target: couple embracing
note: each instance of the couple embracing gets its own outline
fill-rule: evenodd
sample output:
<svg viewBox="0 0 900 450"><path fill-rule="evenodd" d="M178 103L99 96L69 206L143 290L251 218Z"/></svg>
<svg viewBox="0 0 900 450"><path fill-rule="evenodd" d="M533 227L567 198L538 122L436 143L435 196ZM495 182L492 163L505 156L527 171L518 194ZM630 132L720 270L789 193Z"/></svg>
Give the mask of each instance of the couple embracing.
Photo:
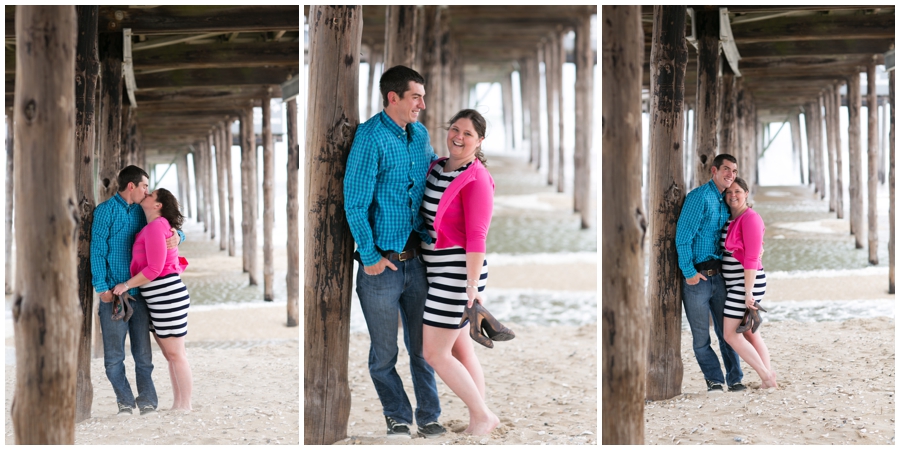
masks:
<svg viewBox="0 0 900 450"><path fill-rule="evenodd" d="M485 436L499 425L499 419L485 404L485 382L482 369L473 349L472 338L486 347L515 335L497 322L481 305L488 272L484 246L492 214L494 185L480 148L486 132L486 120L476 111L468 109L459 112L449 121L446 142L449 158L438 158L430 144L428 130L418 122L418 115L425 107L425 79L409 67L396 66L384 72L379 83L384 110L359 126L347 161L344 183L344 202L347 219L357 247L357 292L371 340L368 364L370 374L383 408L388 437L409 438L414 413L396 369L398 313L403 327L416 401L415 420L419 437L437 438L447 431L438 421L441 411L434 375L434 371L467 405L471 417L466 433Z"/></svg>
<svg viewBox="0 0 900 450"><path fill-rule="evenodd" d="M765 227L761 218L748 204L749 185L738 176L737 159L728 154L719 154L714 160L711 168L712 178L708 183L693 190L687 196L677 223L676 242L679 265L683 275L683 304L693 337L693 350L705 379L708 393L713 394L725 392L722 385L727 381L729 392L745 391L739 355L757 372L761 380L760 389L777 388L776 373L771 365L768 349L758 330L760 321L757 310L765 311L759 303L766 291L766 278L761 261ZM723 376L717 355L712 348L709 333L709 318L711 314L727 374Z"/></svg>

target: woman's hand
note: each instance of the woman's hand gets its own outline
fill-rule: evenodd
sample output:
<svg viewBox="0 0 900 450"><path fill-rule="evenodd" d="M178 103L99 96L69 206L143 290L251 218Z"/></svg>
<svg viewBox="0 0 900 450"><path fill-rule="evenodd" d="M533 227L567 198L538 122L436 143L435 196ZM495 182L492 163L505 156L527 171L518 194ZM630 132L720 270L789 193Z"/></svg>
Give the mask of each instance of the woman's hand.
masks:
<svg viewBox="0 0 900 450"><path fill-rule="evenodd" d="M172 249L177 248L181 241L180 236L175 229L176 228L171 228L173 235L166 239L166 246L168 251Z"/></svg>
<svg viewBox="0 0 900 450"><path fill-rule="evenodd" d="M466 292L468 297L468 301L467 306L469 308L473 307L474 301L477 300L480 304L484 305L484 300L477 288L467 287Z"/></svg>
<svg viewBox="0 0 900 450"><path fill-rule="evenodd" d="M751 293L746 293L745 296L745 303L747 307L753 310L757 310L758 309L755 305L755 301Z"/></svg>
<svg viewBox="0 0 900 450"><path fill-rule="evenodd" d="M120 295L125 292L129 290L127 286L123 283L119 283L112 289L112 293L115 295Z"/></svg>

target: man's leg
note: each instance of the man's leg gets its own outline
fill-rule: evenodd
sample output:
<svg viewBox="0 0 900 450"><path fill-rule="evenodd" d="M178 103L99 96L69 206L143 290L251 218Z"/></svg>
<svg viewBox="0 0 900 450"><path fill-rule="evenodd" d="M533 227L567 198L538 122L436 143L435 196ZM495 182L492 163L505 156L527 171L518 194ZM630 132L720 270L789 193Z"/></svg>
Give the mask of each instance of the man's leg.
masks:
<svg viewBox="0 0 900 450"><path fill-rule="evenodd" d="M134 295L135 300L132 304L134 310L129 322L129 333L131 344L131 350L135 363L135 373L138 396L136 400L138 407L152 406L156 410L158 406L158 398L151 375L153 370L151 341L149 329L150 319L146 302L140 294Z"/></svg>
<svg viewBox="0 0 900 450"><path fill-rule="evenodd" d="M683 280L683 302L685 313L691 329L695 356L706 379L722 385L725 381L718 357L712 348L709 333L710 298L713 294L713 288L709 280L701 280L695 285L689 285Z"/></svg>
<svg viewBox="0 0 900 450"><path fill-rule="evenodd" d="M105 372L113 387L117 402L130 407L135 407L135 399L126 376L124 362L125 355L124 344L129 325L121 320L115 321L111 319L113 303L100 302L98 307L99 321L102 332Z"/></svg>
<svg viewBox="0 0 900 450"><path fill-rule="evenodd" d="M422 342L424 307L427 290L426 272L424 264L417 258L402 263L397 268L405 273L405 289L400 299L401 315L404 328L405 343L410 357L411 374L417 403L416 410L416 424L420 426L437 421L441 411L433 369L426 361L423 354L423 346Z"/></svg>
<svg viewBox="0 0 900 450"><path fill-rule="evenodd" d="M380 275L367 275L361 264L357 273L357 292L370 336L370 348L368 364L371 378L383 407L383 414L401 423L412 424L412 407L404 389L403 384L395 368L398 352L397 339L399 300L404 284L403 273L386 268Z"/></svg>
<svg viewBox="0 0 900 450"><path fill-rule="evenodd" d="M714 325L714 329L719 341L720 349L726 372L726 380L729 387L741 382L743 375L740 365L740 360L738 355L726 341L723 332L724 309L727 293L724 278L720 275L716 275L709 280L712 284L713 294L710 300L710 309L712 313Z"/></svg>

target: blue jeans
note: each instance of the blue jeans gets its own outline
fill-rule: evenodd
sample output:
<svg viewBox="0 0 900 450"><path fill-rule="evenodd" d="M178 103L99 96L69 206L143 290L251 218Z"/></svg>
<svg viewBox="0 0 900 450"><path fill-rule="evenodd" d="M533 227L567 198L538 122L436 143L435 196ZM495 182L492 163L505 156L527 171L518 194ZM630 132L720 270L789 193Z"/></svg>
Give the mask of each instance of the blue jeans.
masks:
<svg viewBox="0 0 900 450"><path fill-rule="evenodd" d="M419 257L402 262L392 261L398 271L394 271L387 267L380 275L367 275L360 263L356 278L358 295L371 340L368 364L370 374L383 408L383 414L401 423L412 424L412 408L395 367L398 355L397 334L398 327L397 320L399 311L404 331L404 340L410 359L410 366L417 406L415 413L416 423L421 426L438 420L441 410L433 370L424 359L422 345L424 305L427 292L427 284L425 268Z"/></svg>
<svg viewBox="0 0 900 450"><path fill-rule="evenodd" d="M113 303L100 302L98 310L104 348L104 362L106 374L113 387L117 402L125 405L143 407L149 405L156 409L158 405L158 398L151 376L153 368L151 344L149 327L150 319L147 306L140 294L133 295L136 301L132 302L133 314L128 323L121 320L115 321L111 319ZM135 364L135 378L139 397L134 397L129 383L126 377L124 361L125 357L125 343L126 333L130 336L131 351Z"/></svg>
<svg viewBox="0 0 900 450"><path fill-rule="evenodd" d="M706 380L721 384L725 382L718 357L712 348L709 332L709 317L712 313L715 333L718 339L727 375L727 385L731 386L740 382L743 376L738 355L726 342L723 335L723 317L726 294L724 279L718 274L710 277L705 281L701 279L696 285L688 285L683 278L683 302L686 316L690 326L693 338L693 348L695 355Z"/></svg>

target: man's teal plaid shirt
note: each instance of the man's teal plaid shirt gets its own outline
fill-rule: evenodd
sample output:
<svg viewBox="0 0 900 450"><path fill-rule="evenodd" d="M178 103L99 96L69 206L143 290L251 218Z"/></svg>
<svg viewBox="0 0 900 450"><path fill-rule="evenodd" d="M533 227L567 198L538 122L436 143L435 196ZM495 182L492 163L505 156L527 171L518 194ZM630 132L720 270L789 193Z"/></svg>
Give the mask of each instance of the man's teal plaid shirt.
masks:
<svg viewBox="0 0 900 450"><path fill-rule="evenodd" d="M419 211L425 188L426 173L431 161L437 158L431 145L427 129L418 122L409 123L405 130L398 125L383 111L358 126L348 159L344 181L344 205L350 229L364 265L373 265L379 261L381 256L376 249L398 252L402 251L412 231L416 230L425 242L431 242Z"/></svg>
<svg viewBox="0 0 900 450"><path fill-rule="evenodd" d="M729 217L729 209L713 180L693 190L687 195L677 223L675 242L678 256L678 264L685 278L692 278L697 272L693 265L712 259L722 259L722 252L719 244L722 229Z"/></svg>

